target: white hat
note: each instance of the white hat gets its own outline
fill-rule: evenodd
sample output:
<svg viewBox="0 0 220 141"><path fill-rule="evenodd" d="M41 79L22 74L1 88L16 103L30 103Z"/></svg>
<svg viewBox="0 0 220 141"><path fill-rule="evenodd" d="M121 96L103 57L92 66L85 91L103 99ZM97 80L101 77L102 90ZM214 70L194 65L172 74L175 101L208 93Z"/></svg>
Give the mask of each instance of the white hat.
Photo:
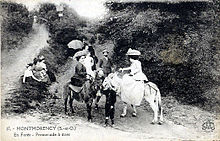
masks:
<svg viewBox="0 0 220 141"><path fill-rule="evenodd" d="M140 51L133 49L129 48L127 53L125 54L128 55L141 55Z"/></svg>

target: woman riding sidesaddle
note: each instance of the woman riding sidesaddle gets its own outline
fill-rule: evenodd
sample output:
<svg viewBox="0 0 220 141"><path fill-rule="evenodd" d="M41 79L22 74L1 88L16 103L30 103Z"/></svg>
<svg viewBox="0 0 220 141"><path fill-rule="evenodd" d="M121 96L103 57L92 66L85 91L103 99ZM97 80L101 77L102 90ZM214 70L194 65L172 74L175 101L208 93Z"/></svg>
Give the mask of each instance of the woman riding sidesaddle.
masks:
<svg viewBox="0 0 220 141"><path fill-rule="evenodd" d="M129 70L130 72L123 75L122 79L121 90L121 98L124 103L123 114L122 112L121 117L124 117L126 114L127 108L127 104L130 104L134 106L134 113L131 115L136 116L136 115L137 112L135 106L139 106L141 103L144 93L144 82L147 81L148 81L148 79L142 70L141 63L138 59L141 54L138 50L132 49L130 47L126 55L128 56L131 63L130 67L126 68L121 68L120 71L122 71Z"/></svg>
<svg viewBox="0 0 220 141"><path fill-rule="evenodd" d="M83 54L82 56L78 56L76 57L77 63L75 67L75 73L73 77L71 79L71 84L74 86L82 87L85 82L87 78L87 75L86 68L83 64L85 57Z"/></svg>

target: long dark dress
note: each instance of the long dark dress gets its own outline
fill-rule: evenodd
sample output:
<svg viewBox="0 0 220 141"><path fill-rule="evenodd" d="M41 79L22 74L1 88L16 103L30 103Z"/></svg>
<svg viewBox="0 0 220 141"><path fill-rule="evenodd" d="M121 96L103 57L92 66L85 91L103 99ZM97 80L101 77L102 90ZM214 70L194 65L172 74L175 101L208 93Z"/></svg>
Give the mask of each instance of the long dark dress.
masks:
<svg viewBox="0 0 220 141"><path fill-rule="evenodd" d="M75 73L73 77L71 79L71 83L72 85L81 87L84 83L86 80L86 75L87 75L85 66L82 64L78 62L78 63L75 68Z"/></svg>

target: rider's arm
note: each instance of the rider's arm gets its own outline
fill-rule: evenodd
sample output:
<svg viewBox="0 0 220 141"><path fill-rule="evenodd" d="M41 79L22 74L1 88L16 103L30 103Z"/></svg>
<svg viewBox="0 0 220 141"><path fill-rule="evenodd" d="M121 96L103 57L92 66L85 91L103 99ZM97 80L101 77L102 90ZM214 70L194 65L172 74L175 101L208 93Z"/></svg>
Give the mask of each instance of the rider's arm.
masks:
<svg viewBox="0 0 220 141"><path fill-rule="evenodd" d="M128 68L121 68L119 69L123 71L130 70L131 70L131 67L126 67Z"/></svg>
<svg viewBox="0 0 220 141"><path fill-rule="evenodd" d="M24 74L23 79L23 83L25 83L26 75L27 74Z"/></svg>

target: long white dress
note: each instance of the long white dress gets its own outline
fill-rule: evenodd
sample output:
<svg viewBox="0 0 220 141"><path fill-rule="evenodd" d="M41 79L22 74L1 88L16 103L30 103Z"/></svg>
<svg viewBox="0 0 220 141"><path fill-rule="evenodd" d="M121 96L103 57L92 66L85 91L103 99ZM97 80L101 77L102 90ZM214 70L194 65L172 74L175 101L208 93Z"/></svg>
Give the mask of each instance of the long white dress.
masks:
<svg viewBox="0 0 220 141"><path fill-rule="evenodd" d="M144 80L148 80L146 76L142 71L141 62L137 60L134 60L130 66L131 72L130 74L134 76L130 76L129 74L125 74L122 79L121 88L121 97L122 101L127 102L125 103L136 105L134 106L139 106L143 98L144 94Z"/></svg>
<svg viewBox="0 0 220 141"><path fill-rule="evenodd" d="M132 77L136 80L144 80L148 81L147 77L146 76L142 71L141 62L137 60L133 60L133 61L130 67L131 71L131 73L130 74L134 76Z"/></svg>
<svg viewBox="0 0 220 141"><path fill-rule="evenodd" d="M94 61L92 57L88 56L86 56L85 60L84 58L84 63L83 63L86 68L86 70L87 74L91 75L94 79L95 78L95 74L93 70L92 72L92 66L94 65Z"/></svg>

